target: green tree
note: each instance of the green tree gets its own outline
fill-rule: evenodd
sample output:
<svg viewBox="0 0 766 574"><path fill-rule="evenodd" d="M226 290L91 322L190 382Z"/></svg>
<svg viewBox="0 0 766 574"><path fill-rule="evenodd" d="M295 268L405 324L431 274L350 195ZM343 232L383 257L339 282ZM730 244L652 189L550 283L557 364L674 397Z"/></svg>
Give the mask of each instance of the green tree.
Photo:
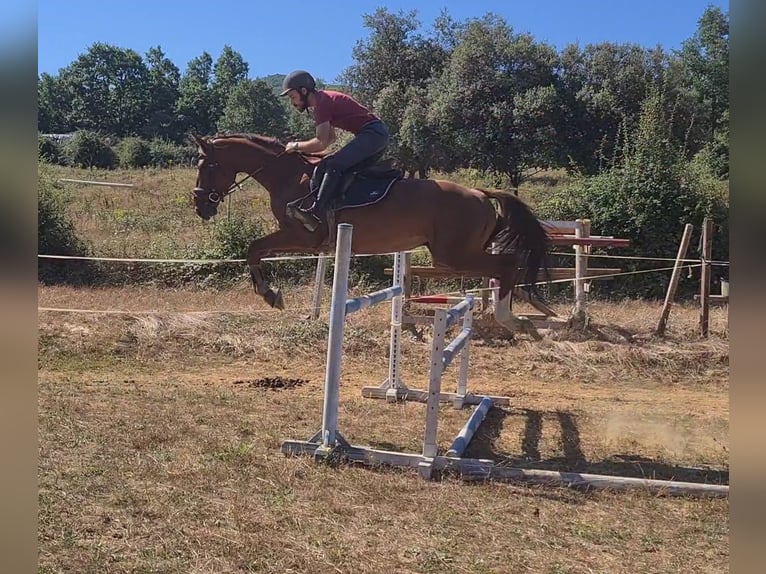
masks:
<svg viewBox="0 0 766 574"><path fill-rule="evenodd" d="M43 72L38 78L37 87L38 121L38 131L44 133L68 133L71 129L68 117L72 114L69 99L58 77Z"/></svg>
<svg viewBox="0 0 766 574"><path fill-rule="evenodd" d="M147 87L149 83L149 71L138 53L103 43L95 43L74 62L60 72L60 80L64 91L70 102L71 112L69 122L73 128L95 130L119 136L138 135L142 130L149 115L151 100Z"/></svg>
<svg viewBox="0 0 766 574"><path fill-rule="evenodd" d="M256 133L281 137L287 132L287 122L284 105L273 92L270 86L262 80L248 80L237 83L231 90L218 125L219 130L232 132L247 133Z"/></svg>
<svg viewBox="0 0 766 574"><path fill-rule="evenodd" d="M117 162L117 156L104 137L98 133L90 130L78 130L62 147L62 153L68 165L83 168L99 168L110 169L114 168Z"/></svg>
<svg viewBox="0 0 766 574"><path fill-rule="evenodd" d="M406 86L400 82L393 82L382 89L375 101L374 107L379 116L385 121L392 133L388 152L408 175L425 178L433 167L442 167L446 165L445 148L442 144L442 139L429 118L429 110L427 89L414 86Z"/></svg>
<svg viewBox="0 0 766 574"><path fill-rule="evenodd" d="M149 115L143 133L143 137L150 138L165 136L176 139L181 135L175 110L176 103L179 97L180 72L177 66L168 58L160 46L150 48L145 57L145 62L149 72L148 81L148 88L151 98L149 109Z"/></svg>
<svg viewBox="0 0 766 574"><path fill-rule="evenodd" d="M481 19L471 21L465 28L440 77L431 84L429 95L432 102L431 119L443 139L451 145L454 154L465 165L507 175L513 187L517 188L525 174L531 169L547 167L550 163L544 150L538 148L545 132L552 135L556 120L550 100L551 91L544 88L553 86L557 54L551 46L536 42L529 34L515 34L503 19L490 14ZM527 143L531 134L536 143Z"/></svg>
<svg viewBox="0 0 766 574"><path fill-rule="evenodd" d="M213 112L212 117L217 121L220 117L234 87L248 79L248 75L249 67L240 54L227 45L225 45L213 68L214 79L211 86L213 94L215 109Z"/></svg>
<svg viewBox="0 0 766 574"><path fill-rule="evenodd" d="M683 76L683 87L689 91L686 95L698 104L700 112L695 119L704 132L698 141L690 141L690 152L694 153L703 147L708 146L708 151L718 158L721 166L718 172L728 173L729 73L729 16L719 8L710 6L705 11L699 21L695 35L684 43L678 55L680 71Z"/></svg>
<svg viewBox="0 0 766 574"><path fill-rule="evenodd" d="M66 213L68 198L55 181L48 168L43 164L38 167L37 197L38 201L38 232L37 241L38 253L52 255L82 256L87 254L87 247L77 234L74 226ZM38 259L38 277L40 281L52 283L63 281L79 281L90 274L90 267L86 262L60 261L45 259Z"/></svg>
<svg viewBox="0 0 766 574"><path fill-rule="evenodd" d="M559 94L561 118L559 122L560 162L588 174L596 173L609 166L619 145L618 137L621 127L635 127L644 100L649 90L660 82L665 68L662 51L645 49L635 44L606 43L588 45L582 50L576 45L567 46L561 53L556 85Z"/></svg>
<svg viewBox="0 0 766 574"><path fill-rule="evenodd" d="M345 70L341 76L341 81L365 104L372 105L384 87L392 83L400 82L408 86L422 87L433 75L441 70L448 55L445 49L436 38L429 38L417 33L420 24L416 11L393 13L384 8L378 8L374 13L362 15L364 26L370 31L367 39L358 41L352 52L355 63Z"/></svg>
<svg viewBox="0 0 766 574"><path fill-rule="evenodd" d="M176 104L176 113L179 115L183 131L192 130L199 134L210 135L215 131L216 113L215 97L212 88L213 60L209 53L205 52L189 62L186 69L179 82L179 98Z"/></svg>

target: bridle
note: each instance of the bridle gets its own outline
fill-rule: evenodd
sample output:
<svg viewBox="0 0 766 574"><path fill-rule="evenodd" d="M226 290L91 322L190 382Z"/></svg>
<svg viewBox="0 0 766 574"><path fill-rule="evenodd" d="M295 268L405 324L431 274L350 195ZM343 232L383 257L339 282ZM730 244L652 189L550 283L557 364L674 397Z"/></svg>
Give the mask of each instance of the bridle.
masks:
<svg viewBox="0 0 766 574"><path fill-rule="evenodd" d="M247 180L256 176L268 167L268 162L248 174L237 182L235 172L235 181L222 193L215 189L208 189L198 186L193 188L194 199L199 215L205 219L216 214L219 206L224 199L238 189L241 189L241 184ZM209 151L201 156L202 163L198 165L198 171L204 168L211 169L223 169L220 163L215 161L212 146ZM212 213L208 216L202 214L201 210L209 211L201 204L207 200L206 205L212 207ZM301 152L300 156L325 157L325 154L308 152L310 153ZM287 153L286 147L274 155L274 159L278 158Z"/></svg>
<svg viewBox="0 0 766 574"><path fill-rule="evenodd" d="M207 198L210 203L217 205L221 203L223 199L238 189L241 189L241 184L247 180L253 178L268 166L264 165L249 173L244 177L238 181L234 181L226 191L222 193L218 193L217 190L210 191L202 187L195 187L192 191L198 196L205 193L209 193ZM206 163L201 167L213 169L221 167L219 163L214 161L208 161L206 156ZM284 150L274 156L276 158L282 156L285 152Z"/></svg>

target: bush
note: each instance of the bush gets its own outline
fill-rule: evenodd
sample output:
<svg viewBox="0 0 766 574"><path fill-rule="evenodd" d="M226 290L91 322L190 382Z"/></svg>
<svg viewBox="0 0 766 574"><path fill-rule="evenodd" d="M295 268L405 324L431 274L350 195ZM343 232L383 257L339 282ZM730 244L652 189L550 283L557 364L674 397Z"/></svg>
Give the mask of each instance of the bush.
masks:
<svg viewBox="0 0 766 574"><path fill-rule="evenodd" d="M63 153L68 165L75 167L86 168L98 168L111 169L115 167L116 163L116 155L104 137L95 132L87 130L81 130L74 133L73 138L63 145Z"/></svg>
<svg viewBox="0 0 766 574"><path fill-rule="evenodd" d="M120 167L125 168L140 168L148 166L151 159L149 143L142 139L137 137L129 137L124 139L119 143L117 153Z"/></svg>
<svg viewBox="0 0 766 574"><path fill-rule="evenodd" d="M78 237L72 224L67 217L65 211L67 200L61 189L57 187L43 165L38 171L38 253L49 255L83 256L87 254L86 246ZM89 263L81 261L38 259L38 280L50 283L62 282L79 284L92 279L93 270Z"/></svg>
<svg viewBox="0 0 766 574"><path fill-rule="evenodd" d="M197 148L190 145L179 145L163 139L154 139L149 142L149 162L152 166L159 167L191 166L197 161Z"/></svg>
<svg viewBox="0 0 766 574"><path fill-rule="evenodd" d="M61 151L57 142L52 138L43 136L38 134L38 158L52 164L58 164L61 160Z"/></svg>
<svg viewBox="0 0 766 574"><path fill-rule="evenodd" d="M622 250L610 249L608 253L663 258L675 257L684 224L691 223L699 235L704 216L711 217L718 226L714 238L713 251L715 259L728 259L728 185L715 177L703 162L690 162L684 159L682 150L674 145L666 132L669 124L662 115L661 98L656 94L647 98L638 126L627 140L620 164L599 175L580 179L571 187L561 189L541 202L537 210L542 218L570 220L580 217L590 217L592 224L592 233L611 235L630 239L631 247ZM613 296L663 297L669 276L667 272L632 275L617 278L607 283L595 283L596 288L606 290ZM620 261L618 265L626 271L671 266L663 262ZM679 287L679 296L689 295L697 289L698 282L686 280ZM692 246L687 257L696 256ZM693 238L691 246L698 245Z"/></svg>

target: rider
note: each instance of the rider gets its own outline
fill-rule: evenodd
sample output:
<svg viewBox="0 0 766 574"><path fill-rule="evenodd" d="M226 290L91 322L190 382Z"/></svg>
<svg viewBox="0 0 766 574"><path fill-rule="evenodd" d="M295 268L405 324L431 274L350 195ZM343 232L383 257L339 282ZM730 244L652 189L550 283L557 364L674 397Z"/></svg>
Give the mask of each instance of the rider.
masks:
<svg viewBox="0 0 766 574"><path fill-rule="evenodd" d="M315 137L305 141L292 141L286 144L286 153L298 152L313 153L323 151L336 140L335 127L350 132L355 136L338 151L321 160L326 168L314 203L309 209L296 209L296 215L308 230L315 231L320 222L319 216L337 191L343 172L365 160L382 153L386 149L389 139L388 129L379 118L350 96L340 92L329 90L317 90L314 78L306 71L299 70L286 75L281 96L288 95L294 107L300 112L312 108L316 131Z"/></svg>

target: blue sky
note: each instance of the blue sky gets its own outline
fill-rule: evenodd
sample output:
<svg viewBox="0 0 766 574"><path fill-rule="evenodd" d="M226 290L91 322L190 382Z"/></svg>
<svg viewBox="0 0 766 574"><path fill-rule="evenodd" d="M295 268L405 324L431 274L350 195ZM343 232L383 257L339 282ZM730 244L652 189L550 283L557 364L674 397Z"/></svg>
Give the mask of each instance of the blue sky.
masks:
<svg viewBox="0 0 766 574"><path fill-rule="evenodd" d="M251 78L302 68L331 83L352 62L352 49L357 41L367 36L361 17L383 6L392 12L417 10L422 30L427 31L443 7L458 22L491 12L504 17L516 32L527 32L559 49L570 43L631 42L650 47L660 45L669 50L679 48L682 42L694 34L698 20L709 4L729 11L729 2L720 0L331 0L320 1L282 0L135 0L131 2L107 0L38 0L38 73L56 74L97 41L136 51L143 56L150 47L159 45L183 73L189 61L206 51L216 60L225 44L240 53L249 66Z"/></svg>

